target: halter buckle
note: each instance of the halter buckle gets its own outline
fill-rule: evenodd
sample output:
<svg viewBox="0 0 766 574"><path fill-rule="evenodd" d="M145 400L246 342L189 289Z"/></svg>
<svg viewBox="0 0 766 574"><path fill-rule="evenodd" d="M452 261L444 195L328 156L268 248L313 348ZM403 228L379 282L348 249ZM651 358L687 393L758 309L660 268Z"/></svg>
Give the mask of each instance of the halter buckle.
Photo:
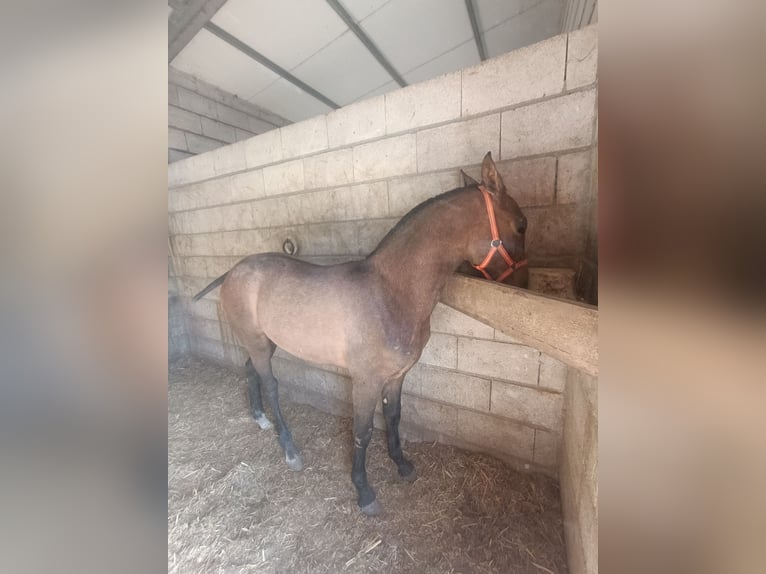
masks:
<svg viewBox="0 0 766 574"><path fill-rule="evenodd" d="M499 239L493 239L490 244L492 246L490 247L496 248L500 247L503 243L501 239L497 238Z"/></svg>

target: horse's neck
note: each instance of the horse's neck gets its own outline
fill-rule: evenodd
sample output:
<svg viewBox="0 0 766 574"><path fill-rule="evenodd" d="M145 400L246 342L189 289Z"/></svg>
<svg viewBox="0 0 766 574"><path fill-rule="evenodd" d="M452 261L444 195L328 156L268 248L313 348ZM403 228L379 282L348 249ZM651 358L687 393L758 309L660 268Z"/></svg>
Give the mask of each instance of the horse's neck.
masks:
<svg viewBox="0 0 766 574"><path fill-rule="evenodd" d="M430 315L446 282L466 256L466 248L469 242L469 234L475 231L481 203L477 195L466 192L457 194L452 198L429 205L386 239L369 258L372 267L384 277L393 294L407 300L415 314Z"/></svg>

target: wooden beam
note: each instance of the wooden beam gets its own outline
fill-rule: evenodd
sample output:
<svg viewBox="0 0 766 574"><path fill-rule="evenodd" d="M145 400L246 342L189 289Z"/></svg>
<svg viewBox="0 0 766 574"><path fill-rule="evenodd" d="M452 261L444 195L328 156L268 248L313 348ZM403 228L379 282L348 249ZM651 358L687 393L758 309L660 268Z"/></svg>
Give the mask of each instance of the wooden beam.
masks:
<svg viewBox="0 0 766 574"><path fill-rule="evenodd" d="M522 289L455 274L448 282L441 295L441 301L453 308L489 325L514 338L591 375L598 376L598 309L592 306L542 295Z"/></svg>

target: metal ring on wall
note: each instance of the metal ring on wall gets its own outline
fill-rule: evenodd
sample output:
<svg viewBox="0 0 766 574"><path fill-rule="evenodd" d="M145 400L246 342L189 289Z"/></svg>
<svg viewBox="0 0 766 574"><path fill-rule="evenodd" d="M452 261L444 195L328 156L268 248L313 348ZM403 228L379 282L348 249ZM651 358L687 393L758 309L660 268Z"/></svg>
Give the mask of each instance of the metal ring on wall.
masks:
<svg viewBox="0 0 766 574"><path fill-rule="evenodd" d="M297 255L298 249L298 243L288 237L283 243L282 248L284 253L291 255Z"/></svg>

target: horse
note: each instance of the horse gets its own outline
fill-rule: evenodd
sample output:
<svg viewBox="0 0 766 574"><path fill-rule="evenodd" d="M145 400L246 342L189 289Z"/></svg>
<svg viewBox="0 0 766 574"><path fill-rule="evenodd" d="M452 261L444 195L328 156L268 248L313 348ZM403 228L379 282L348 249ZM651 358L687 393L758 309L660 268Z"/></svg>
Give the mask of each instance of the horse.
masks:
<svg viewBox="0 0 766 574"><path fill-rule="evenodd" d="M483 157L480 182L464 182L464 186L426 200L403 216L366 259L326 266L316 265L279 253L264 253L247 256L192 298L196 301L220 285L220 304L235 334L249 355L246 365L251 414L262 429L273 428L263 409L264 396L277 425L278 437L289 470L302 471L303 461L279 406L278 383L272 371L271 361L276 345L300 359L347 369L352 379L353 433L354 443L351 478L358 495L358 504L363 515L376 516L383 510L366 475L366 452L372 436L374 411L380 397L387 426L388 453L403 480L413 482L417 476L413 464L403 455L399 434L403 377L419 359L430 336L430 317L446 282L462 261L469 261L486 278L524 286L526 279L525 235L528 221L515 200L510 196L489 152Z"/></svg>

